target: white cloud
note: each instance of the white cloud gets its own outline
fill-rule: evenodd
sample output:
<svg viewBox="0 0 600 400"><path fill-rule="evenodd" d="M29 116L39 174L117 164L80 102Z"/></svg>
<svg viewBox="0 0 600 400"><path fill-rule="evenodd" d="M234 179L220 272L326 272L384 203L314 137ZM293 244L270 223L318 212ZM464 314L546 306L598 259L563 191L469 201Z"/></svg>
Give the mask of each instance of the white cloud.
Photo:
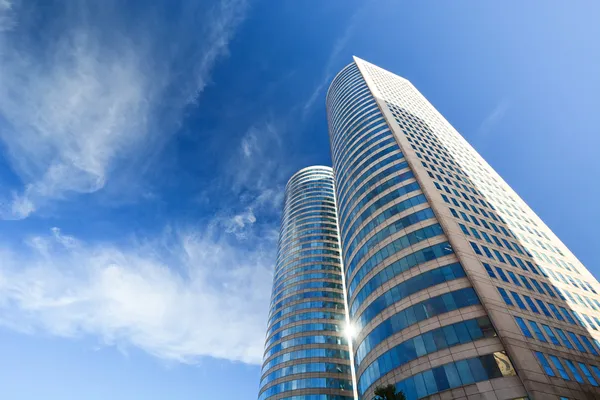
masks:
<svg viewBox="0 0 600 400"><path fill-rule="evenodd" d="M139 32L106 24L89 22L90 11L80 2L67 4L66 16L60 21L66 26L57 32L48 32L47 41L40 47L19 39L18 34L27 35L28 21L23 21L22 31L0 31L0 123L0 138L4 143L11 166L25 184L22 192L14 195L11 204L0 210L0 218L24 218L50 201L65 198L74 193L93 193L103 188L120 164L132 164L151 154L176 127L185 106L196 99L207 83L217 59L226 53L228 43L242 19L246 6L245 0L222 0L200 18L198 10L187 10L179 24L191 30L179 32L182 36L167 37L169 53L165 54L160 44L162 31L160 26L153 26L153 16L135 22L143 27ZM0 0L0 23L6 26L11 5L5 0ZM182 58L192 64L179 71ZM105 21L112 21L109 14Z"/></svg>
<svg viewBox="0 0 600 400"><path fill-rule="evenodd" d="M256 149L257 143L257 139L256 134L252 129L242 137L240 146L241 146L242 153L245 158L251 158Z"/></svg>
<svg viewBox="0 0 600 400"><path fill-rule="evenodd" d="M479 138L484 138L490 135L496 126L504 117L509 108L509 104L507 100L501 100L494 108L485 118L482 122L477 132Z"/></svg>
<svg viewBox="0 0 600 400"><path fill-rule="evenodd" d="M337 71L334 70L339 60L338 59L340 55L345 49L360 23L361 20L366 9L371 6L372 0L369 0L353 13L345 29L339 37L335 41L324 68L322 78L304 104L303 109L303 116L306 117L321 93L330 82ZM349 59L343 64L346 65L348 64L353 60Z"/></svg>
<svg viewBox="0 0 600 400"><path fill-rule="evenodd" d="M278 214L282 196L280 159L278 130L271 121L251 128L233 158L226 180L227 189L241 200L235 208L226 203L204 230L168 230L159 237L119 244L87 241L67 235L55 228L48 233L27 238L24 249L0 244L0 324L20 332L49 334L64 337L97 336L103 344L121 347L135 346L160 358L191 363L204 356L254 363L261 362L277 235L270 221L263 221L264 214ZM155 27L145 15L136 15L139 32L123 30L115 17L115 30L89 20L90 10L69 10L57 26L66 26L35 51L16 35L28 26L17 18L15 30L0 33L0 136L12 167L24 183L21 191L0 194L6 204L0 207L0 218L24 218L51 203L79 193L92 193L104 188L136 163L154 153L176 127L186 106L194 101L209 81L216 61L227 53L227 46L246 10L246 0L221 0L204 14L195 9L197 2L189 1L173 27ZM118 10L120 2L105 0L97 11ZM157 53L160 40L174 60L164 60L165 53ZM183 61L194 61L181 70L172 66ZM77 8L86 2L66 2L67 7Z"/></svg>
<svg viewBox="0 0 600 400"><path fill-rule="evenodd" d="M209 232L174 232L166 230L164 236L139 244L120 247L112 244L87 243L63 234L56 228L48 235L34 237L27 241L29 252L18 255L6 248L0 248L0 324L27 333L41 332L62 337L98 336L103 344L123 347L134 346L163 359L189 363L197 361L199 357L207 356L249 363L261 363L264 334L271 282L271 253L262 252L263 244L272 249L273 243L262 242L251 250L243 250L215 237Z"/></svg>
<svg viewBox="0 0 600 400"><path fill-rule="evenodd" d="M250 126L241 138L238 151L234 153L229 161L227 174L231 180L232 189L237 192L247 190L254 192L257 197L264 192L264 196L273 191L281 191L281 182L285 182L286 176L289 172L289 166L286 162L281 136L284 129L280 122L276 122L271 118L266 118L265 120ZM265 196L261 199L264 203Z"/></svg>
<svg viewBox="0 0 600 400"><path fill-rule="evenodd" d="M13 28L15 23L14 18L12 14L13 8L13 3L9 0L0 0L0 33L3 31L7 31Z"/></svg>
<svg viewBox="0 0 600 400"><path fill-rule="evenodd" d="M238 240L246 241L250 237L254 237L259 230L263 240L271 240L275 249L278 233L278 222L284 195L284 187L286 180L290 174L290 166L283 151L281 137L282 127L271 118L255 123L246 130L239 140L239 145L234 148L225 163L224 173L217 177L212 189L226 189L229 199L220 197L220 209L212 219L211 225L221 227L226 233L234 235ZM200 198L203 203L209 202L210 195L204 192Z"/></svg>
<svg viewBox="0 0 600 400"><path fill-rule="evenodd" d="M238 239L245 239L247 236L247 232L251 229L253 224L257 221L256 217L252 208L248 207L244 211L223 219L222 223L224 226L227 233L235 234Z"/></svg>

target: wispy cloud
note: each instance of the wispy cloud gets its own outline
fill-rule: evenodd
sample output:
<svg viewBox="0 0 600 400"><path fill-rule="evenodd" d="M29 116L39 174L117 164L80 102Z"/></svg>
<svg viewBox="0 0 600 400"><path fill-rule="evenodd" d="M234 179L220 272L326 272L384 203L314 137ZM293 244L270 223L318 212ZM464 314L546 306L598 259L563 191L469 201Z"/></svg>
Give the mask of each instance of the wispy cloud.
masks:
<svg viewBox="0 0 600 400"><path fill-rule="evenodd" d="M170 26L158 24L156 16L162 12L158 6L139 13L135 27L118 21L119 4L108 1L102 3L101 10L90 2L63 3L64 9L58 11L54 23L42 26L46 40L42 44L33 42L31 30L39 28L26 12L14 16L14 24L5 16L12 8L8 0L0 0L0 26L17 26L0 32L0 71L0 138L4 143L12 168L24 183L24 189L4 194L5 206L0 211L0 218L25 218L48 202L80 193L92 193L104 188L119 165L135 165L154 153L176 128L186 106L194 101L209 81L211 72L218 58L226 54L229 42L243 18L247 5L245 0L222 0L202 11L192 1L181 7Z"/></svg>
<svg viewBox="0 0 600 400"><path fill-rule="evenodd" d="M335 69L338 65L340 54L344 51L359 25L364 12L371 4L373 0L369 0L353 13L345 29L339 37L335 41L324 68L322 78L320 82L316 86L311 94L304 104L303 109L303 115L306 117L323 91L330 82L334 75L337 71ZM346 64L350 63L350 59Z"/></svg>
<svg viewBox="0 0 600 400"><path fill-rule="evenodd" d="M227 174L232 180L234 190L264 190L277 183L281 183L287 171L284 160L284 151L281 138L282 133L285 129L281 122L269 117L265 117L249 127L241 137L239 148L232 156L228 167Z"/></svg>
<svg viewBox="0 0 600 400"><path fill-rule="evenodd" d="M231 152L230 159L225 162L225 169L214 188L222 190L226 188L228 195L235 199L235 203L221 209L213 219L213 223L220 223L228 233L234 234L240 240L245 239L256 231L255 224L259 224L265 240L271 240L271 245L275 249L278 229L278 219L284 196L284 186L291 172L289 163L285 162L286 154L282 146L281 135L285 128L269 116L248 128L239 140L239 147Z"/></svg>
<svg viewBox="0 0 600 400"><path fill-rule="evenodd" d="M255 238L250 250L245 250L212 231L166 230L162 236L125 244L88 243L67 235L55 228L48 234L29 238L27 242L28 251L18 254L7 248L0 248L0 325L31 334L41 332L67 338L92 335L99 338L103 345L114 345L124 349L134 346L163 359L191 363L205 356L249 363L261 363L265 321L271 282L272 246L264 247L262 239Z"/></svg>
<svg viewBox="0 0 600 400"><path fill-rule="evenodd" d="M321 81L317 85L304 105L303 110L305 114L312 108L315 102L324 89L326 85L330 82L333 77L334 72L334 68L340 54L344 49L355 30L357 17L353 17L352 20L344 32L336 41L333 47L325 67L323 77Z"/></svg>
<svg viewBox="0 0 600 400"><path fill-rule="evenodd" d="M9 30L13 28L15 23L13 15L13 3L9 0L0 0L0 32Z"/></svg>
<svg viewBox="0 0 600 400"><path fill-rule="evenodd" d="M484 138L490 135L498 124L504 117L509 108L509 104L507 100L501 100L496 106L485 118L480 125L477 131L477 137L480 139Z"/></svg>

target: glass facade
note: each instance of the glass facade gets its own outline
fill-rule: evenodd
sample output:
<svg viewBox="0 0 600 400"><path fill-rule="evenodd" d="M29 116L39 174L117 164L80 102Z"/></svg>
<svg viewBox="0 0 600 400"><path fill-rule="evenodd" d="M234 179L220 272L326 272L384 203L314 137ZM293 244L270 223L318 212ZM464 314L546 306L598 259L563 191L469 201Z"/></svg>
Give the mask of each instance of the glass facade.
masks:
<svg viewBox="0 0 600 400"><path fill-rule="evenodd" d="M342 281L336 207L334 195L334 182L331 167L310 167L300 171L291 178L287 185L273 285L264 356L258 399L331 400L349 400L353 398L350 358L347 341L343 328L346 322L345 301Z"/></svg>
<svg viewBox="0 0 600 400"><path fill-rule="evenodd" d="M356 58L335 77L328 92L326 102L339 213L339 223L349 316L358 333L351 343L359 398L371 399L376 386L394 382L411 400L439 393L442 398L460 397L453 389L487 380L503 379L494 385L512 388L490 392L490 398L600 398L595 372L600 361L600 288L596 279L531 209L408 80ZM462 337L476 349L478 357L453 355L452 362L439 367L440 349L465 346L447 338L443 330L471 321L470 315L488 319L491 335L480 335L474 330ZM437 337L428 346L424 338ZM479 387L466 394L479 393ZM435 367L424 371L422 365Z"/></svg>
<svg viewBox="0 0 600 400"><path fill-rule="evenodd" d="M350 324L355 332L352 345L357 394L360 399L371 399L377 386L393 383L404 390L408 399L417 399L446 390L490 379L514 376L514 370L471 282L423 187L418 174L398 140L392 126L361 65L355 61L343 69L332 81L326 99L343 265ZM417 374L406 373L396 376L398 371L447 349L463 346L478 346L479 342L501 351L463 361L454 356L455 362ZM503 373L494 361L496 353L501 355L510 371Z"/></svg>
<svg viewBox="0 0 600 400"><path fill-rule="evenodd" d="M596 279L529 207L441 115L409 81L357 58L337 74L327 91L326 104L333 167L308 167L290 178L286 191L260 387L259 400L351 400L372 400L376 387L393 384L411 400L426 398L562 399L600 398L600 288Z"/></svg>

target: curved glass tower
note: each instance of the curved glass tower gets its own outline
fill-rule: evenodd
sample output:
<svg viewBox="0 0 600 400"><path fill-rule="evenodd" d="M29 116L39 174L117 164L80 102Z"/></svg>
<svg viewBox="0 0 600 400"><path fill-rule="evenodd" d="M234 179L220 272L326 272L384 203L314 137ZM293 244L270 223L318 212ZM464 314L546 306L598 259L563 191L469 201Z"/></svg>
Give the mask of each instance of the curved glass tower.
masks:
<svg viewBox="0 0 600 400"><path fill-rule="evenodd" d="M314 166L300 170L287 183L272 294L258 400L349 400L353 399L353 391L348 347L343 328L346 324L344 293L342 281L333 175L331 167Z"/></svg>
<svg viewBox="0 0 600 400"><path fill-rule="evenodd" d="M375 388L392 384L410 400L425 399L555 400L600 398L600 286L597 280L539 217L409 81L357 58L332 80L326 99L333 167L312 167L299 171L287 184L259 400L350 400L355 393L359 400L373 400ZM348 320L353 343L347 343L341 330Z"/></svg>
<svg viewBox="0 0 600 400"><path fill-rule="evenodd" d="M495 384L513 389L514 399L525 393L483 306L420 181L419 177L400 144L379 103L360 63L353 62L342 70L332 82L327 95L327 109L338 212L339 227L350 321L356 332L353 343L358 399L371 399L377 386L393 383L411 400L430 396L452 389L457 393L444 393L445 398L459 398L482 392L476 387Z"/></svg>

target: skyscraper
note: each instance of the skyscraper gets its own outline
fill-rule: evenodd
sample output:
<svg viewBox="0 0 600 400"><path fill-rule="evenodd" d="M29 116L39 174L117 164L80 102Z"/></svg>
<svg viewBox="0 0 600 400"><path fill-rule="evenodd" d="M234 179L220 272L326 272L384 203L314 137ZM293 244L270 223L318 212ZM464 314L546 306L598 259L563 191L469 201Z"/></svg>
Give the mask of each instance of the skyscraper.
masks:
<svg viewBox="0 0 600 400"><path fill-rule="evenodd" d="M345 334L346 316L339 247L333 177L331 167L314 166L299 170L287 183L274 278L259 396L259 400L271 399L302 400L353 400L353 393L349 352Z"/></svg>
<svg viewBox="0 0 600 400"><path fill-rule="evenodd" d="M577 399L600 398L599 342L600 310L599 283L532 210L439 113L409 81L357 58L334 78L327 95L327 109L349 318L357 333L353 341L358 397L371 400L375 387L392 383L411 399L435 396L441 398L514 399L529 396L535 399Z"/></svg>
<svg viewBox="0 0 600 400"><path fill-rule="evenodd" d="M531 209L439 113L409 81L357 58L334 77L326 99L333 167L310 167L297 172L287 184L259 400L351 400L353 393L361 400L371 400L377 387L393 384L410 399L600 399L600 286L595 278ZM343 330L354 332L348 344Z"/></svg>

